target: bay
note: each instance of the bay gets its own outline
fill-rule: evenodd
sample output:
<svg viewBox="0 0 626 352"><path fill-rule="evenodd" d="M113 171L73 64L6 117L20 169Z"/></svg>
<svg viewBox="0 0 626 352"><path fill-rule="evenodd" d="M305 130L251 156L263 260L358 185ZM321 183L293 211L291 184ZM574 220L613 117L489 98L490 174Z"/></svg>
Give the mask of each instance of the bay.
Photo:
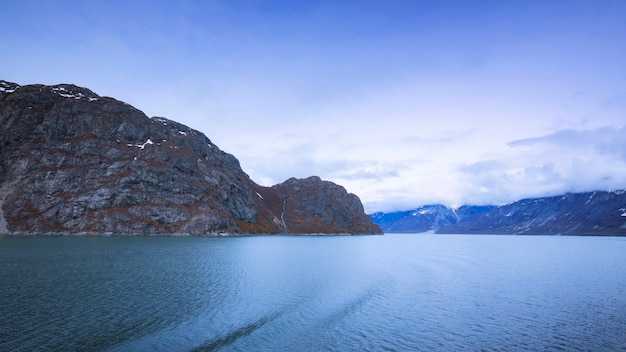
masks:
<svg viewBox="0 0 626 352"><path fill-rule="evenodd" d="M0 351L65 350L141 351L342 351L357 350L380 351L519 350L614 351L626 350L626 237L507 236L398 234L379 236L265 236L218 238L188 237L0 237Z"/></svg>

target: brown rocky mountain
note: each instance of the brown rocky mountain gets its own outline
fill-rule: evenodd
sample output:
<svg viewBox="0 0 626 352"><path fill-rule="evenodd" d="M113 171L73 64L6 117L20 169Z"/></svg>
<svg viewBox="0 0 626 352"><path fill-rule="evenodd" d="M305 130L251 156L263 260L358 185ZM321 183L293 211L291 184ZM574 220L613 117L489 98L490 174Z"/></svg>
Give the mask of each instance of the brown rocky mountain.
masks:
<svg viewBox="0 0 626 352"><path fill-rule="evenodd" d="M263 187L255 183L244 173L235 157L222 151L200 132L168 119L156 117L150 118L134 107L112 98L99 96L88 89L66 84L52 86L36 85L21 86L5 81L0 82L0 232L4 234L232 234L325 233L382 234L381 230L364 212L360 200L342 187L315 177L304 179L290 179L279 185Z"/></svg>

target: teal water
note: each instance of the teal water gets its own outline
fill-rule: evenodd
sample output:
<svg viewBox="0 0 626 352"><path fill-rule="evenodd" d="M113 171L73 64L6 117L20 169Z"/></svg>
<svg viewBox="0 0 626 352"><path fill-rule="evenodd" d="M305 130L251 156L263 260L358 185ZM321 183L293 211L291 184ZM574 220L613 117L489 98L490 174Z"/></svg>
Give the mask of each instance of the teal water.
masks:
<svg viewBox="0 0 626 352"><path fill-rule="evenodd" d="M611 351L626 350L626 238L606 237L490 236L450 235L393 235L348 237L262 237L214 238L180 237L0 237L0 351L65 350L142 351L411 351L490 350Z"/></svg>

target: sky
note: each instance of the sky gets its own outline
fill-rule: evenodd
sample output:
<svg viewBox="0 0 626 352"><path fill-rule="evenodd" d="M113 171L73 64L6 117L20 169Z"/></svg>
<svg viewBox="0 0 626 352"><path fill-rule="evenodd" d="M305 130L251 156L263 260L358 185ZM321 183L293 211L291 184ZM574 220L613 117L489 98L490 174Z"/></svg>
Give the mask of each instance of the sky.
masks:
<svg viewBox="0 0 626 352"><path fill-rule="evenodd" d="M202 132L223 150L236 156L245 172L260 185L271 186L292 177L302 178L314 175L339 184L359 196L367 212L405 210L436 203L452 206L508 203L519 199L588 191L626 189L626 0L534 0L453 1L402 0L270 1L259 0L171 1L11 1L5 0L0 10L0 79L24 85L72 83L128 103L152 116L164 116Z"/></svg>

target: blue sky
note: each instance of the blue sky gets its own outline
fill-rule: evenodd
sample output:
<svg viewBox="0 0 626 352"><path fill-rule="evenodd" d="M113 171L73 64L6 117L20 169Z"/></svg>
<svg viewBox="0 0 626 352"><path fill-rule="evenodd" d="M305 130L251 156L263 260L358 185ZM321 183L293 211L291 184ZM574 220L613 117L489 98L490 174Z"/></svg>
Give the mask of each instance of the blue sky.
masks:
<svg viewBox="0 0 626 352"><path fill-rule="evenodd" d="M290 177L318 176L338 183L360 196L367 211L410 209L423 204L500 204L523 198L593 190L626 188L626 6L625 0L496 1L148 1L23 1L5 1L0 12L0 42L3 59L0 78L21 84L73 83L132 104L150 116L165 116L201 131L222 149L235 155L251 178L264 186L279 183Z"/></svg>

